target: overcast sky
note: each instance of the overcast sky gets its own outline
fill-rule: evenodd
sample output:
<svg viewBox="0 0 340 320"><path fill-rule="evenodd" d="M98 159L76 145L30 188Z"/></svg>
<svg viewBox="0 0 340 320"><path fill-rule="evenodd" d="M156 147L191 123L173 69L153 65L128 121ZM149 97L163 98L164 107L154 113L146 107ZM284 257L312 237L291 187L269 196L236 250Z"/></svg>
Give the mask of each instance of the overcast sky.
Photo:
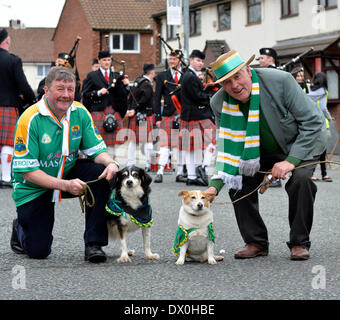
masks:
<svg viewBox="0 0 340 320"><path fill-rule="evenodd" d="M27 27L56 27L64 4L66 0L0 0L0 26L5 27L9 27L9 19L20 19L23 24Z"/></svg>

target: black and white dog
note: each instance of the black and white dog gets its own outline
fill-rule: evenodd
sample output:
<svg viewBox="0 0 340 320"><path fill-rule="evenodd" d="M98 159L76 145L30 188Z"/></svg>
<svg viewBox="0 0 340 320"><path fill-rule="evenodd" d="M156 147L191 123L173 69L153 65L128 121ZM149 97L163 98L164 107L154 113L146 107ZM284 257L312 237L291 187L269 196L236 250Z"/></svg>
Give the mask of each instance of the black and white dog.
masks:
<svg viewBox="0 0 340 320"><path fill-rule="evenodd" d="M108 223L108 228L109 240L120 240L120 247L121 253L118 262L131 262L130 256L134 255L134 250L128 250L126 242L126 233L141 228L142 232L144 252L147 259L153 259L158 260L160 256L151 252L150 243L151 227L153 223L152 216L152 211L148 197L151 191L150 186L152 179L144 170L135 166L131 166L124 168L117 172L111 182L112 191L110 199L106 206L106 211L111 214Z"/></svg>

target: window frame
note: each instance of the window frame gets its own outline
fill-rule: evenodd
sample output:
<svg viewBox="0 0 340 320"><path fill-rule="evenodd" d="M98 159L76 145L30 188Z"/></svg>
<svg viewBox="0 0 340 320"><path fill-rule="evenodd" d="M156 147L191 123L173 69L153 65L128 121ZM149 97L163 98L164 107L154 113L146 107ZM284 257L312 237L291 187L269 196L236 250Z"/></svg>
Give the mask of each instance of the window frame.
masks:
<svg viewBox="0 0 340 320"><path fill-rule="evenodd" d="M247 0L247 25L251 25L258 24L262 23L262 0L258 0L259 2L251 4L250 5L249 0ZM260 20L258 21L250 22L249 18L250 16L250 7L260 6Z"/></svg>
<svg viewBox="0 0 340 320"><path fill-rule="evenodd" d="M197 9L195 10L191 10L189 14L189 36L197 36L201 35L202 25L202 18L201 9ZM191 32L192 27L191 24L191 18L193 14L195 18L194 21L195 21L194 32ZM197 31L197 14L199 12L200 25L200 29L201 30Z"/></svg>
<svg viewBox="0 0 340 320"><path fill-rule="evenodd" d="M299 15L298 4L299 6L299 0L295 0L297 1L297 11L296 13L292 13L292 1L294 0L281 0L281 19L286 18L294 17ZM288 13L284 15L283 12L283 5L284 1L287 1L288 3Z"/></svg>
<svg viewBox="0 0 340 320"><path fill-rule="evenodd" d="M141 49L140 46L140 33L136 32L113 32L111 33L110 34L110 53L127 53L139 54ZM135 50L124 50L123 47L123 43L124 35L136 35L137 37L137 49ZM120 48L118 49L114 49L113 46L113 36L117 36L115 35L119 35L119 44Z"/></svg>
<svg viewBox="0 0 340 320"><path fill-rule="evenodd" d="M230 30L231 28L231 1L226 1L228 2L221 3L217 5L218 24L218 26L217 31L221 31ZM221 18L219 7L223 6L225 5L229 5L229 10L228 8L230 20L229 23L229 27L227 27L221 28L220 18Z"/></svg>
<svg viewBox="0 0 340 320"><path fill-rule="evenodd" d="M325 10L332 9L336 9L337 7L337 2L335 5L329 6L328 1L329 0L324 0L325 4L324 8ZM318 5L321 6L320 2L322 1L318 0Z"/></svg>

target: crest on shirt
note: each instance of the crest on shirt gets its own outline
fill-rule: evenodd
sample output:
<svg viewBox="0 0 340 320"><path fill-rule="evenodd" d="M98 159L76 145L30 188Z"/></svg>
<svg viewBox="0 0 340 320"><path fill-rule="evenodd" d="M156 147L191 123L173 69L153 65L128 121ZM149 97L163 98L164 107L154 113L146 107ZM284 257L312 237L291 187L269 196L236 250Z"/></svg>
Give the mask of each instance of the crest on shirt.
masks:
<svg viewBox="0 0 340 320"><path fill-rule="evenodd" d="M80 137L81 132L80 131L80 127L79 125L75 125L71 127L72 137L72 138L76 138Z"/></svg>
<svg viewBox="0 0 340 320"><path fill-rule="evenodd" d="M25 146L24 139L21 137L17 137L15 143L15 148L14 146L15 152L17 155L21 155L21 154L25 153L26 149L26 144Z"/></svg>
<svg viewBox="0 0 340 320"><path fill-rule="evenodd" d="M48 144L52 141L49 135L45 133L42 137L41 142L44 144Z"/></svg>

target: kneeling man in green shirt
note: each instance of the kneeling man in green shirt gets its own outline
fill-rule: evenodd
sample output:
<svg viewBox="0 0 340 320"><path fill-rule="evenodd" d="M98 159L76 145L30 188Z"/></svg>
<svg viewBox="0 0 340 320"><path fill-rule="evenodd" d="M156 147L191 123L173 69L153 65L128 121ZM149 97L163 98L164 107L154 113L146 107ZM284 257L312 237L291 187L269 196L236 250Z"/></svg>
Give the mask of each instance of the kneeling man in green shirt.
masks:
<svg viewBox="0 0 340 320"><path fill-rule="evenodd" d="M211 105L216 117L216 126L218 130L218 150L215 173L212 177L207 191L217 194L225 184L232 201L250 193L263 181L264 175L258 171L265 172L271 170L272 178L286 180L287 173L292 173L285 186L289 199L289 212L290 238L287 244L291 252L290 256L291 260L305 260L310 258L309 251L311 244L309 236L312 227L314 202L317 188L311 178L315 165L295 169L296 167L317 161L326 147L326 132L321 112L301 89L289 73L273 69L264 68L255 70L249 67L255 55L245 62L236 50L231 50L218 58L211 66L219 84L223 87L211 98ZM259 213L258 193L256 192L233 204L240 233L245 243L244 247L235 253L235 258L242 259L268 255L269 246L267 229Z"/></svg>
<svg viewBox="0 0 340 320"><path fill-rule="evenodd" d="M17 122L15 133L13 167L13 196L17 209L17 219L13 219L11 245L12 250L19 254L27 254L30 258L43 259L50 255L53 238L52 233L54 222L54 204L64 198L80 196L84 191L85 181L100 180L90 185L94 198L94 207L86 206L85 227L84 239L85 243L85 260L96 263L106 261L106 255L102 249L108 242L105 205L110 195L109 181L118 170L120 166L108 155L105 143L99 134L90 114L84 106L74 100L75 86L75 77L71 70L60 66L51 69L46 79L45 86L45 94L40 101L25 110ZM79 159L79 151L86 155L87 159Z"/></svg>

